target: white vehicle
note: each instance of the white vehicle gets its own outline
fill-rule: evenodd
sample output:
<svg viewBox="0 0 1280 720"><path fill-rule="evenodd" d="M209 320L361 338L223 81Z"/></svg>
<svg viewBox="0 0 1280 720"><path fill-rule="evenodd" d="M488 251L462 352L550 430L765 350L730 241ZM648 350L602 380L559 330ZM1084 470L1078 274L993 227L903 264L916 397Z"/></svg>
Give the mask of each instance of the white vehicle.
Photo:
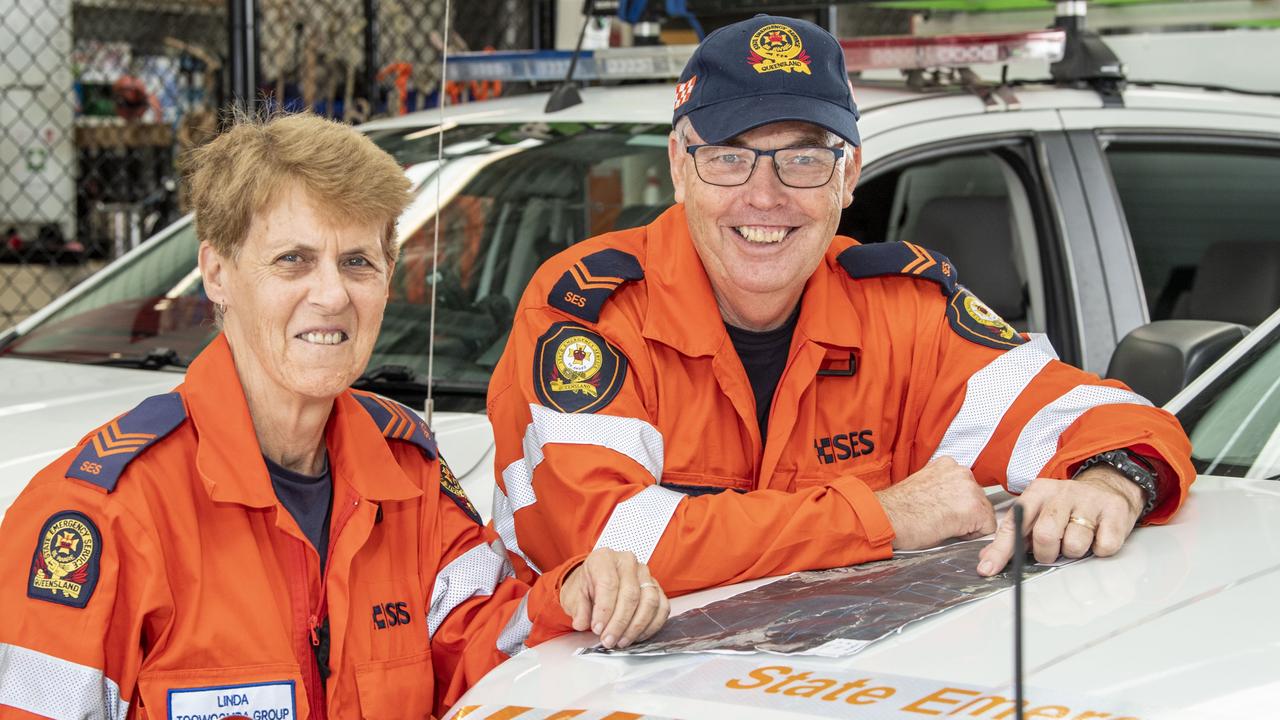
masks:
<svg viewBox="0 0 1280 720"><path fill-rule="evenodd" d="M1024 717L1090 720L1272 717L1280 705L1280 623L1275 622L1275 601L1280 592L1280 398L1280 310L1168 404L1188 430L1199 475L1186 504L1170 525L1137 529L1117 556L1085 560L1024 582ZM605 717L718 718L753 720L819 717L1013 719L1013 593L1005 591L923 620L849 658L698 653L649 657L576 656L574 652L595 642L589 633L570 634L527 650L489 674L456 704L453 717L480 720L491 718ZM764 579L673 599L673 616L770 582ZM791 608L774 606L760 612L782 615Z"/></svg>
<svg viewBox="0 0 1280 720"><path fill-rule="evenodd" d="M1062 359L1103 374L1120 338L1151 320L1179 317L1255 325L1280 303L1280 208L1280 97L1161 85L1130 85L1117 96L1045 83L998 88L963 82L942 85L856 82L865 172L840 231L867 242L912 240L950 255L962 281L1022 331L1047 332ZM666 152L674 86L671 81L583 89L583 103L549 114L544 93L449 107L443 115L430 111L369 123L362 128L405 165L418 194L400 222L402 254L366 387L421 409L426 393L429 302L437 294L433 423L446 456L481 513L488 517L492 481L492 433L482 413L488 377L505 344L513 309L534 270L544 259L587 236L647 222L673 201ZM182 367L212 339L211 310L196 271L196 235L188 217L165 230L0 337L0 511L7 507L32 475L96 426L180 382ZM1031 43L1027 39L989 38L930 44L964 56L1001 57ZM438 189L442 211L438 270L431 256ZM444 164L435 160L440 132L444 133ZM622 65L634 68L644 52L636 49ZM1140 385L1142 367L1122 379Z"/></svg>

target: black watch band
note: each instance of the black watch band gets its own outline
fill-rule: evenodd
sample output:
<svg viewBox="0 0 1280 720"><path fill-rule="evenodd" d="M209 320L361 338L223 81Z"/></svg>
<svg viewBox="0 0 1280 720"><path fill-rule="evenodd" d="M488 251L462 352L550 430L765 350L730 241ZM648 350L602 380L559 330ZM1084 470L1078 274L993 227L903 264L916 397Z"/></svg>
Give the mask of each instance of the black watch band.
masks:
<svg viewBox="0 0 1280 720"><path fill-rule="evenodd" d="M1105 464L1115 469L1142 489L1147 500L1139 516L1139 521L1152 511L1156 505L1158 491L1157 474L1147 461L1131 451L1123 448L1100 453L1084 461L1075 472L1076 477L1092 466L1099 464Z"/></svg>

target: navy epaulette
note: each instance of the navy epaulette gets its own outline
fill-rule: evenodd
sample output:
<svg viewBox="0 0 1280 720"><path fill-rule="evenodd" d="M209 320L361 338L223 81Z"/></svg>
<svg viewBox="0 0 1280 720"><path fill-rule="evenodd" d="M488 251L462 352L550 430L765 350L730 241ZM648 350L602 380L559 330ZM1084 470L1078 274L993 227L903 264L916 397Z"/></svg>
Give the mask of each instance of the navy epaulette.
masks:
<svg viewBox="0 0 1280 720"><path fill-rule="evenodd" d="M357 392L352 393L370 415L385 437L415 444L432 460L439 456L435 437L429 432L425 421L407 406L377 395Z"/></svg>
<svg viewBox="0 0 1280 720"><path fill-rule="evenodd" d="M185 421L187 415L180 393L173 392L147 398L132 410L118 417L97 431L76 456L65 476L83 480L112 492L128 464L139 456L149 447L170 433Z"/></svg>
<svg viewBox="0 0 1280 720"><path fill-rule="evenodd" d="M644 272L637 258L633 255L617 249L606 249L585 256L573 264L555 284L548 297L549 304L573 316L593 323L598 321L602 307L615 290L627 281L641 280L644 276Z"/></svg>
<svg viewBox="0 0 1280 720"><path fill-rule="evenodd" d="M930 280L939 284L944 295L952 296L957 288L957 272L948 259L943 255L908 242L883 242L849 247L838 255L837 260L850 276L855 279L892 275L908 275Z"/></svg>

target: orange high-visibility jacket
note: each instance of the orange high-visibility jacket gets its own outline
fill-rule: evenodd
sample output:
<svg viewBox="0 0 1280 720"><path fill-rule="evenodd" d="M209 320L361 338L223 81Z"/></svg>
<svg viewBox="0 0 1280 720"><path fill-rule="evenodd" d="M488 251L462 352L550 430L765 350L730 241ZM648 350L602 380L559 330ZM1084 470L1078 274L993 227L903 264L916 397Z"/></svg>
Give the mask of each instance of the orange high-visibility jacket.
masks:
<svg viewBox="0 0 1280 720"><path fill-rule="evenodd" d="M488 408L497 444L494 526L524 578L598 545L634 551L671 594L792 571L848 565L889 556L894 532L874 493L904 479L940 455L971 468L979 482L1021 492L1034 477L1069 478L1082 461L1106 450L1127 447L1154 462L1161 477L1163 499L1147 520L1161 523L1177 510L1194 476L1187 438L1175 419L1116 381L1104 380L1058 361L1045 336L1022 337L956 282L956 271L944 257L908 243L862 244L837 236L804 289L789 358L770 408L767 438L760 438L753 393L688 232L684 208L678 204L646 227L607 234L575 245L541 266L519 303L510 340L489 387Z"/></svg>
<svg viewBox="0 0 1280 720"><path fill-rule="evenodd" d="M508 560L484 541L484 527L439 457L426 424L405 407L375 396L348 392L336 398L325 437L333 483L333 512L324 578L317 553L273 491L226 339L221 335L191 365L186 381L171 394L152 397L102 428L36 476L7 512L0 533L0 717L201 718L234 715L275 720L333 717L424 718L442 712L482 675L524 645L572 628L559 603L559 585L569 564L530 587L512 577ZM323 640L326 617L330 674L322 683L312 644Z"/></svg>

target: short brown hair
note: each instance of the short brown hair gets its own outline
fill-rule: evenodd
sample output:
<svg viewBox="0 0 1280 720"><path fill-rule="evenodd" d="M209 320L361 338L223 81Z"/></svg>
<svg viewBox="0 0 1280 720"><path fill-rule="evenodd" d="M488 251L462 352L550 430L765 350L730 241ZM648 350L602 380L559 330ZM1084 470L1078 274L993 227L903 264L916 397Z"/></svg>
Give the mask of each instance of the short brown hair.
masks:
<svg viewBox="0 0 1280 720"><path fill-rule="evenodd" d="M210 142L194 150L183 160L199 241L208 241L221 256L234 259L246 238L253 215L268 208L291 183L299 183L329 218L346 222L383 224L382 248L388 261L394 261L398 255L395 233L397 219L410 201L410 184L398 162L354 128L306 112L259 119L237 114L230 129Z"/></svg>

